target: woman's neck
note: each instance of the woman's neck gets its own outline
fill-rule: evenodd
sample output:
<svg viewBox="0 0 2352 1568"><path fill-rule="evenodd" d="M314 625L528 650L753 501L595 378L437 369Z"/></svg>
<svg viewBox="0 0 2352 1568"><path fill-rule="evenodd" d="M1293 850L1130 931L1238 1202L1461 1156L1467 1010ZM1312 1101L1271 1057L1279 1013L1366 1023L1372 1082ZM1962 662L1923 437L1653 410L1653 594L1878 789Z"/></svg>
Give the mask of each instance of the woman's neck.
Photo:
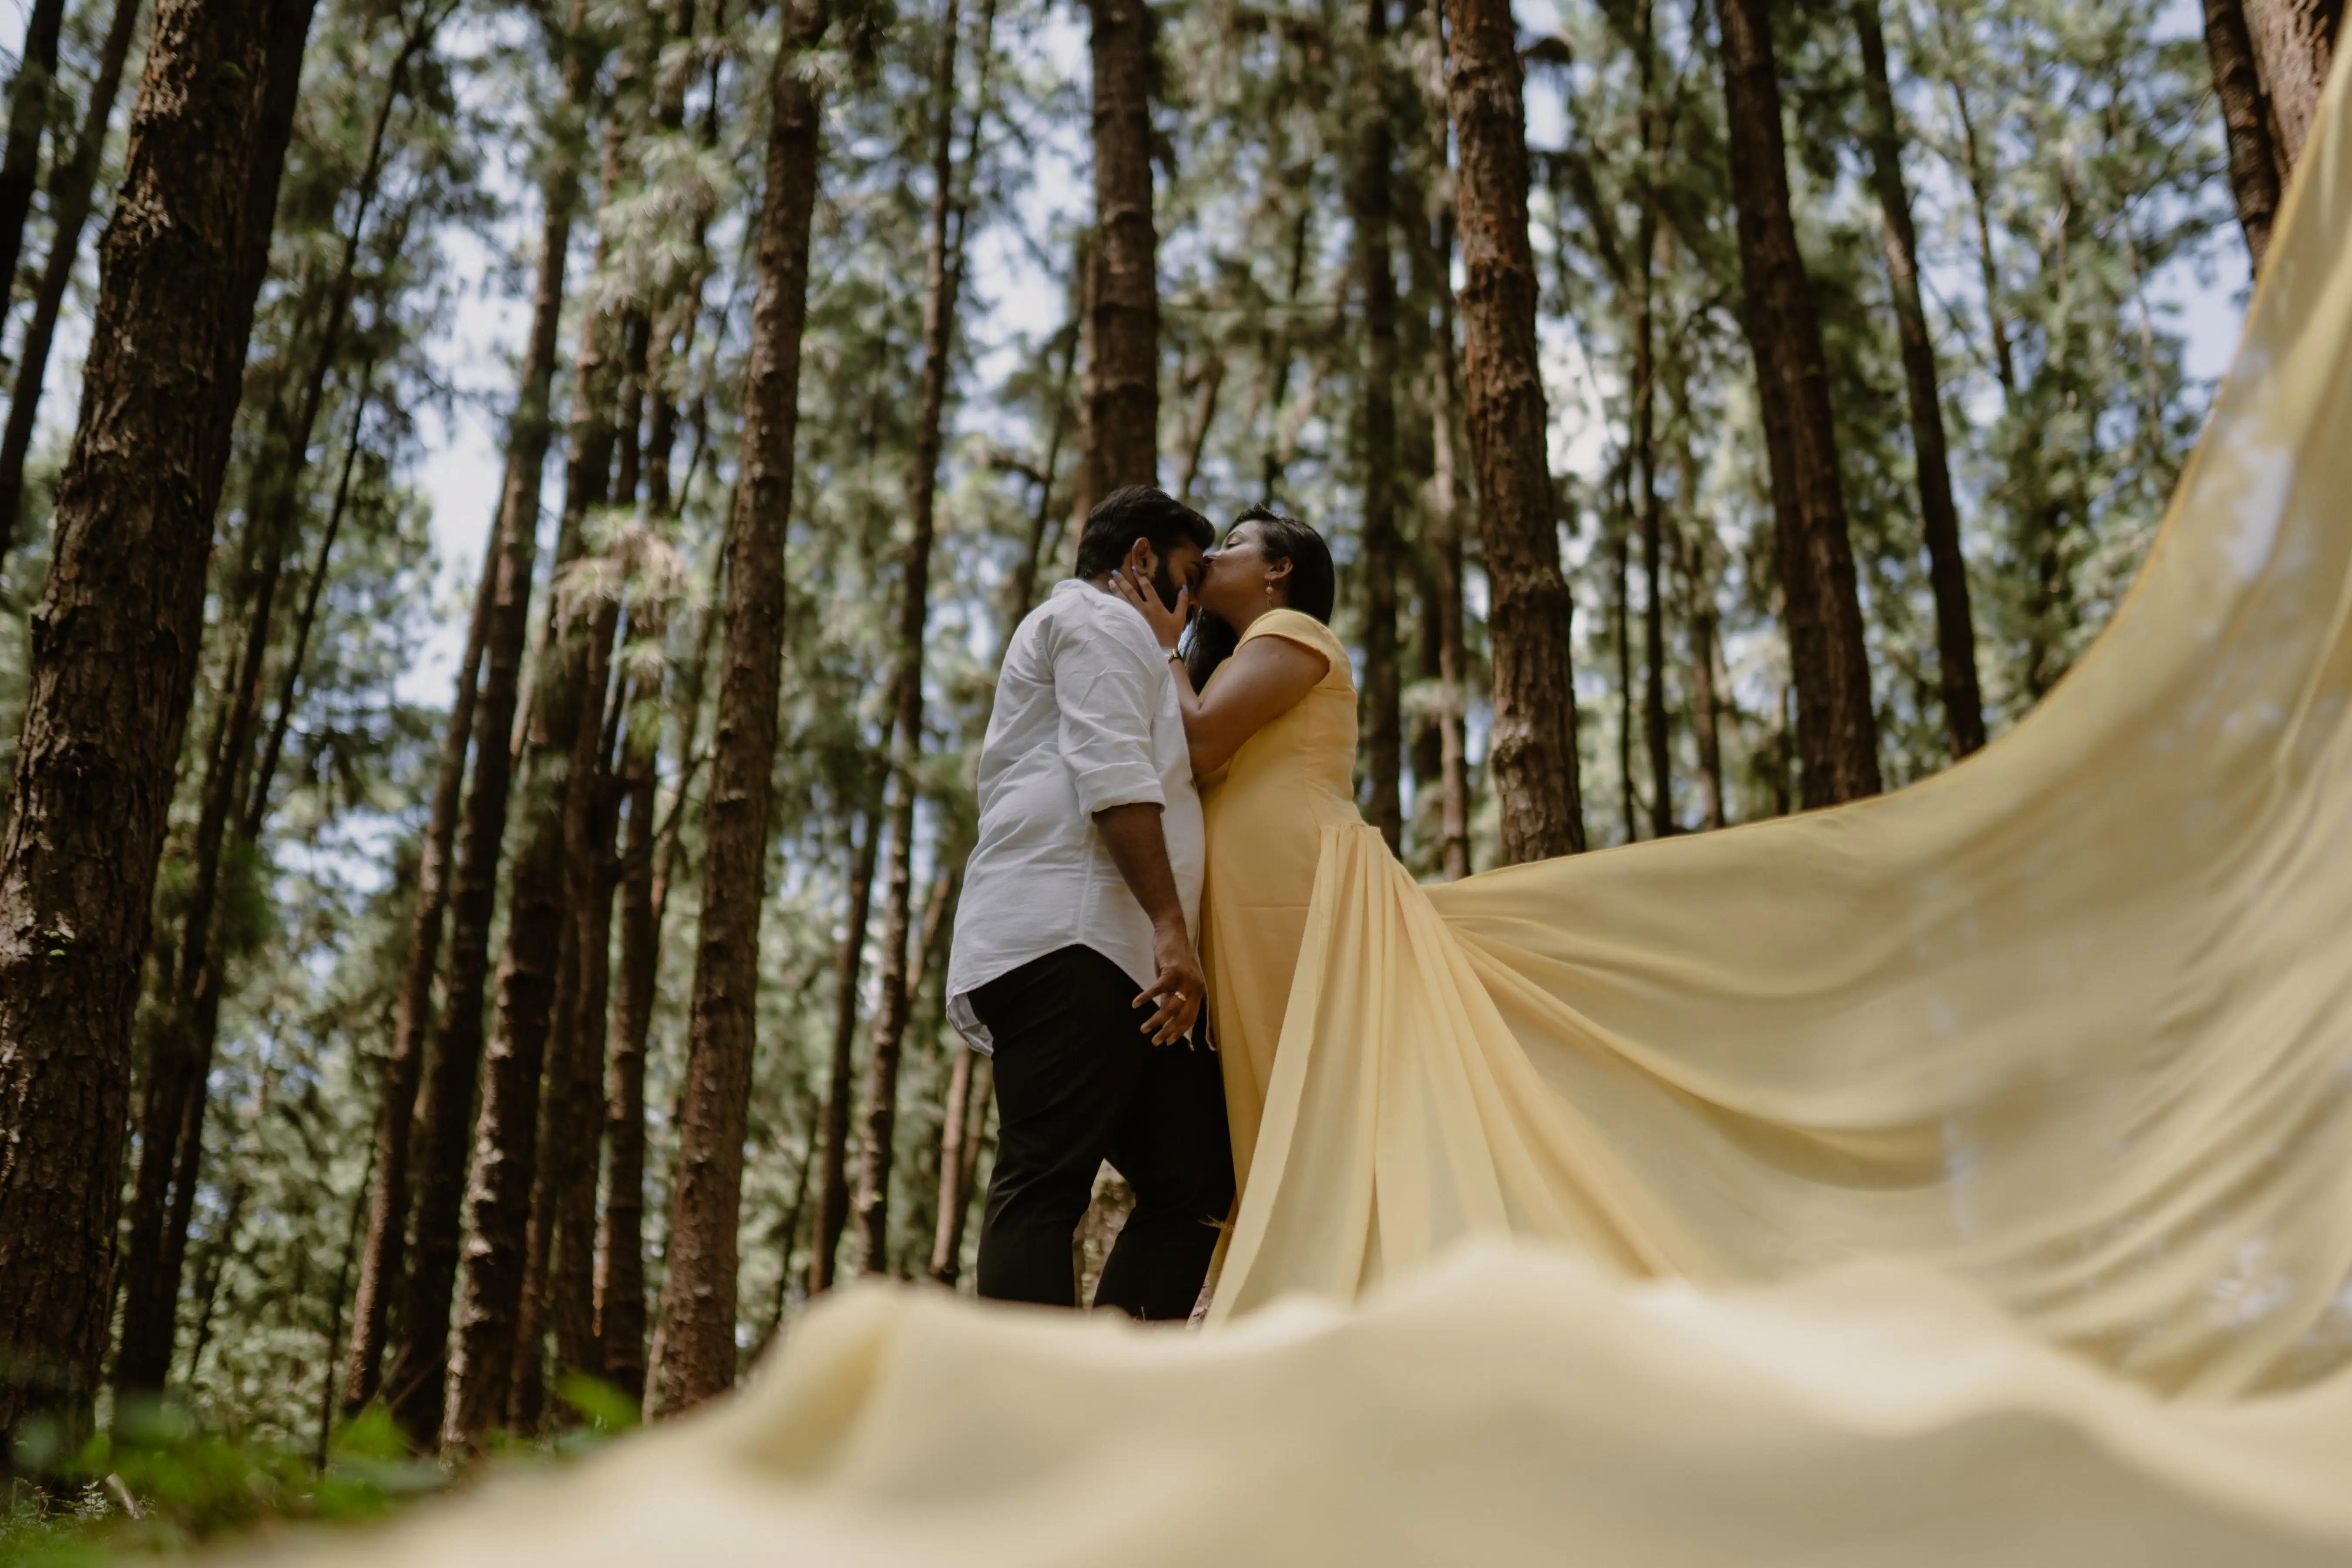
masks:
<svg viewBox="0 0 2352 1568"><path fill-rule="evenodd" d="M1268 602L1249 613L1245 617L1235 618L1232 620L1236 635L1245 635L1257 619L1275 610L1287 607L1280 604Z"/></svg>

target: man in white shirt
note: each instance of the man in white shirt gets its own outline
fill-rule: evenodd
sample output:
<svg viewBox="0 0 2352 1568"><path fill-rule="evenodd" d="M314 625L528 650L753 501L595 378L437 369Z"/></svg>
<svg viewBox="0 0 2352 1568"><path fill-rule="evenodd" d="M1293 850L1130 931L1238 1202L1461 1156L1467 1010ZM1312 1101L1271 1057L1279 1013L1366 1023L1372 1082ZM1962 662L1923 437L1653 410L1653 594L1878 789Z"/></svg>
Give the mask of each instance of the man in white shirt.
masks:
<svg viewBox="0 0 2352 1568"><path fill-rule="evenodd" d="M1185 1319L1193 1306L1234 1190L1217 1059L1186 1039L1205 999L1195 941L1204 854L1202 821L1167 653L1139 612L1108 588L1115 571L1153 584L1171 607L1214 538L1207 521L1159 490L1137 486L1112 493L1092 510L1081 533L1076 572L1020 624L1008 646L978 767L979 831L960 903L947 982L950 1016L974 1048L992 1053L1001 1131L979 1244L977 1287L982 1297L1075 1306L1071 1241L1107 1158L1136 1190L1137 1205L1105 1265L1095 1300L1147 1320Z"/></svg>

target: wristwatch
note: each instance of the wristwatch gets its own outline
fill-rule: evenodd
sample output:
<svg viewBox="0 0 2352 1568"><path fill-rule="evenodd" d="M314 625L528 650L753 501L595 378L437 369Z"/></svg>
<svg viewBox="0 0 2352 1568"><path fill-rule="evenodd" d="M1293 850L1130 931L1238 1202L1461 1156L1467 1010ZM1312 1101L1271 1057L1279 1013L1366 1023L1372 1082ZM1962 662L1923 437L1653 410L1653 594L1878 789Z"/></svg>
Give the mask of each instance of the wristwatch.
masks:
<svg viewBox="0 0 2352 1568"><path fill-rule="evenodd" d="M1169 647L1164 650L1167 659L1173 661L1181 661L1183 656L1180 647Z"/></svg>

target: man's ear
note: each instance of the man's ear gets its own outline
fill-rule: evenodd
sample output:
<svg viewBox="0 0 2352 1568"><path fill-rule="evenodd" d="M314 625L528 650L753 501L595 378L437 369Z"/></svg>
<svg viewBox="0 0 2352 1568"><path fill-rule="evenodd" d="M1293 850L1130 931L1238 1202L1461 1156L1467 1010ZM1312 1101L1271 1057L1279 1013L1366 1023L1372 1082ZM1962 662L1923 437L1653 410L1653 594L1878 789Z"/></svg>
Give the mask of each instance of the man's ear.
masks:
<svg viewBox="0 0 2352 1568"><path fill-rule="evenodd" d="M1159 559L1148 538L1139 537L1131 545L1122 563L1130 575L1147 582L1152 580L1158 572Z"/></svg>

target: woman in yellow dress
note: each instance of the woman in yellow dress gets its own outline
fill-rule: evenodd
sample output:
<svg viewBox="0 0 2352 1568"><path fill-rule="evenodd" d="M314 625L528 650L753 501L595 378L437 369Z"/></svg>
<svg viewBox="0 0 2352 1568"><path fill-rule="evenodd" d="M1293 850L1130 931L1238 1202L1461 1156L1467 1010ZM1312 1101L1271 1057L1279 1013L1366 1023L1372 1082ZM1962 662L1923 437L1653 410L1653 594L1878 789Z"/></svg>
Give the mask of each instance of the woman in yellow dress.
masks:
<svg viewBox="0 0 2352 1568"><path fill-rule="evenodd" d="M1211 1026L1222 1060L1237 1191L1245 1185L1316 879L1323 827L1362 823L1353 798L1353 767L1358 738L1357 697L1347 651L1327 624L1335 597L1335 573L1328 546L1311 526L1255 506L1240 514L1220 547L1203 561L1198 590L1186 589L1173 611L1125 580L1114 584L1150 621L1163 646L1174 649L1197 604L1197 623L1177 680L1206 825L1207 854L1202 901L1202 961L1209 981Z"/></svg>

